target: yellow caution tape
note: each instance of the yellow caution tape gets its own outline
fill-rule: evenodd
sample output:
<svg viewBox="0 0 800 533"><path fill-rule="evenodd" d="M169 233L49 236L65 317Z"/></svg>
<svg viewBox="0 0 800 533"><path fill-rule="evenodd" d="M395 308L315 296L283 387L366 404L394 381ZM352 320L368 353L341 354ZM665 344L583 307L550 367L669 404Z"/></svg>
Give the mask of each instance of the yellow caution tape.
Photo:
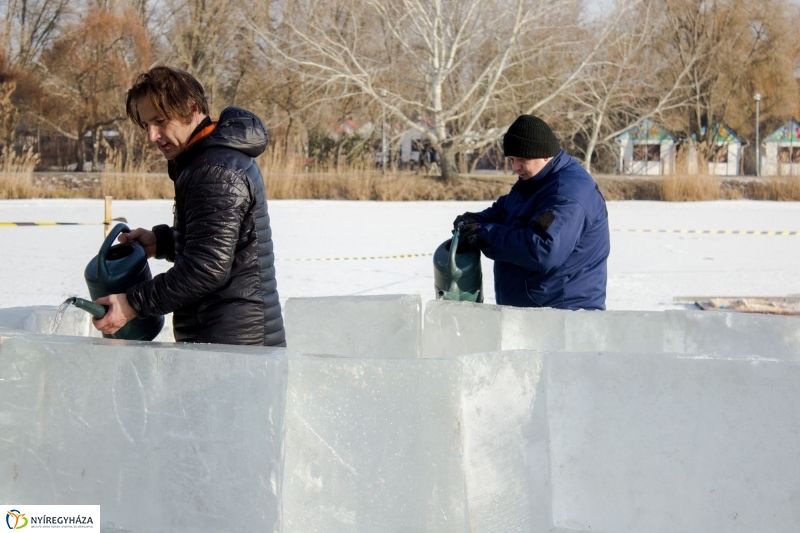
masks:
<svg viewBox="0 0 800 533"><path fill-rule="evenodd" d="M411 254L405 254L381 256L346 257L328 258L293 258L283 259L280 261L353 261L370 260L393 259L399 259L423 257L431 257L433 253L413 253Z"/></svg>
<svg viewBox="0 0 800 533"><path fill-rule="evenodd" d="M110 222L56 222L46 221L24 222L10 222L0 221L0 227L18 227L41 226L65 226L88 225L108 225Z"/></svg>
<svg viewBox="0 0 800 533"><path fill-rule="evenodd" d="M722 234L729 235L733 234L744 235L779 235L783 236L800 235L800 231L754 230L714 230L662 229L615 229L612 231L623 232L650 233L669 233L692 234Z"/></svg>

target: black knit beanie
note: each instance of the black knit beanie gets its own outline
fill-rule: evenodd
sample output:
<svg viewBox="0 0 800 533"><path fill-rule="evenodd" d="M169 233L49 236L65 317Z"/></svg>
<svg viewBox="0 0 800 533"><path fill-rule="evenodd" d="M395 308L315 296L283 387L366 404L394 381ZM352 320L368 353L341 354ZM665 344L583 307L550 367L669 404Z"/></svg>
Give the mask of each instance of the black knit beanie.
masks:
<svg viewBox="0 0 800 533"><path fill-rule="evenodd" d="M560 144L549 126L540 118L529 115L520 115L509 128L503 139L503 148L505 157L519 157L529 159L556 157L560 150Z"/></svg>

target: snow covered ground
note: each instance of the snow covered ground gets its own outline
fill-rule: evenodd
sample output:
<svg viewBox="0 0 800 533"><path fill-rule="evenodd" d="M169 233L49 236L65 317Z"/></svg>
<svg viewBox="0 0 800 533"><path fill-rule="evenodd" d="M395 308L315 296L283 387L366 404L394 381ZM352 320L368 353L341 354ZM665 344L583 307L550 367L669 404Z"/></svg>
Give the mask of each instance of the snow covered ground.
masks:
<svg viewBox="0 0 800 533"><path fill-rule="evenodd" d="M607 307L616 310L659 310L685 307L672 301L674 296L782 296L800 293L800 236L631 232L626 230L721 230L800 231L800 203L737 201L673 203L627 201L609 203L611 242ZM450 235L451 222L458 213L486 208L491 202L368 202L284 200L269 202L274 236L279 293L283 301L290 297L308 296L419 293L425 300L434 298L432 257L353 259L359 257L429 254ZM89 296L82 276L86 264L97 252L102 241L102 226L0 227L0 307L57 305L70 296ZM48 221L55 222L100 222L103 217L103 200L12 200L0 201L0 222ZM172 201L114 201L114 217L126 217L132 228L172 222ZM491 261L484 259L484 285L487 303L494 303ZM170 266L162 261L150 262L154 275ZM352 258L347 260L308 261L308 259Z"/></svg>

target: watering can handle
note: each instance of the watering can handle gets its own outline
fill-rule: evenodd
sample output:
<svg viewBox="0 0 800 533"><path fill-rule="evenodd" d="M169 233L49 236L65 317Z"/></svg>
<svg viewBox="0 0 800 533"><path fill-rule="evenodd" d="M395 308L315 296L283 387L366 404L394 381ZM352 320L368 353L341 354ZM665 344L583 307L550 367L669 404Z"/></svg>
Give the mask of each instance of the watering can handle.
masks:
<svg viewBox="0 0 800 533"><path fill-rule="evenodd" d="M461 278L463 271L459 269L456 263L456 254L459 240L460 236L460 229L457 228L454 232L450 247L449 267L450 271L450 276L453 281Z"/></svg>
<svg viewBox="0 0 800 533"><path fill-rule="evenodd" d="M106 263L106 255L121 232L131 232L127 224L119 223L112 229L104 241L97 255L97 278L103 280L108 278L108 273Z"/></svg>

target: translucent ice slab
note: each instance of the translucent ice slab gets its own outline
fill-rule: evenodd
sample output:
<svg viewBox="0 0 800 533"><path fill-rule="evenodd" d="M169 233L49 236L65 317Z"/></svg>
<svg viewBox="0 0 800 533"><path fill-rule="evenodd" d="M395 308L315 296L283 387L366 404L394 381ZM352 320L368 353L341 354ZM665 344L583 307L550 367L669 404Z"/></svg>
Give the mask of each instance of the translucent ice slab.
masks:
<svg viewBox="0 0 800 533"><path fill-rule="evenodd" d="M681 353L706 355L710 357L757 356L786 361L800 361L800 317L702 311L639 312L635 311L569 311L550 309L530 309L459 302L431 301L426 304L422 342L422 357L438 357L505 350L520 349L540 351Z"/></svg>
<svg viewBox="0 0 800 533"><path fill-rule="evenodd" d="M553 500L554 525L570 530L611 532L615 533L696 531L723 533L762 531L795 531L800 521L799 489L800 453L796 444L800 439L800 363L714 359L663 354L586 354L562 353L547 356L547 408Z"/></svg>
<svg viewBox="0 0 800 533"><path fill-rule="evenodd" d="M506 350L522 349L546 351L563 350L565 346L565 317L571 312L551 309L524 309L502 306L437 300L426 303L422 341L422 357L441 357Z"/></svg>
<svg viewBox="0 0 800 533"><path fill-rule="evenodd" d="M620 352L661 351L663 345L664 313L660 312L614 311L573 311L546 309L502 307L503 319L503 350L514 348L543 351L616 351Z"/></svg>
<svg viewBox="0 0 800 533"><path fill-rule="evenodd" d="M498 306L463 302L454 302L435 300L426 303L422 341L422 357L436 358L475 353L502 351L502 327L503 321L502 308Z"/></svg>
<svg viewBox="0 0 800 533"><path fill-rule="evenodd" d="M552 529L545 386L543 354L523 351L508 351L486 354L467 355L458 357L462 364L462 400L465 480L470 528L472 532L505 532L514 531L543 532Z"/></svg>
<svg viewBox="0 0 800 533"><path fill-rule="evenodd" d="M290 360L286 412L285 463L283 491L283 533L319 533L354 532L373 533L417 531L456 532L466 531L464 485L462 466L462 430L459 413L459 362L449 360L406 360L292 356Z"/></svg>
<svg viewBox="0 0 800 533"><path fill-rule="evenodd" d="M502 311L503 320L502 329L502 350L523 349L541 351L559 351L565 349L569 319L573 312L553 309L528 309L503 306Z"/></svg>
<svg viewBox="0 0 800 533"><path fill-rule="evenodd" d="M417 295L386 295L382 296L295 298L288 299L284 310L287 336L287 345L293 352L338 355L354 357L419 358L421 331L421 297Z"/></svg>
<svg viewBox="0 0 800 533"><path fill-rule="evenodd" d="M754 355L786 361L800 361L800 317L705 311L666 311L665 350L682 353L730 356L750 356Z"/></svg>
<svg viewBox="0 0 800 533"><path fill-rule="evenodd" d="M565 313L566 328L565 350L570 351L586 352L595 351L638 352L659 352L663 350L665 316L663 312L613 311L574 311Z"/></svg>
<svg viewBox="0 0 800 533"><path fill-rule="evenodd" d="M33 306L29 307L6 308L0 309L0 327L21 330L41 334L53 334L54 320L58 306ZM89 337L101 337L100 332L93 328L91 322L91 315L74 307L69 307L63 315L58 331L58 335Z"/></svg>
<svg viewBox="0 0 800 533"><path fill-rule="evenodd" d="M134 532L273 531L279 527L283 420L286 379L286 368L282 349L202 345L184 349L171 344L122 342L113 340L31 336L6 338L0 346L0 500L36 504L100 504L104 530L121 530Z"/></svg>

